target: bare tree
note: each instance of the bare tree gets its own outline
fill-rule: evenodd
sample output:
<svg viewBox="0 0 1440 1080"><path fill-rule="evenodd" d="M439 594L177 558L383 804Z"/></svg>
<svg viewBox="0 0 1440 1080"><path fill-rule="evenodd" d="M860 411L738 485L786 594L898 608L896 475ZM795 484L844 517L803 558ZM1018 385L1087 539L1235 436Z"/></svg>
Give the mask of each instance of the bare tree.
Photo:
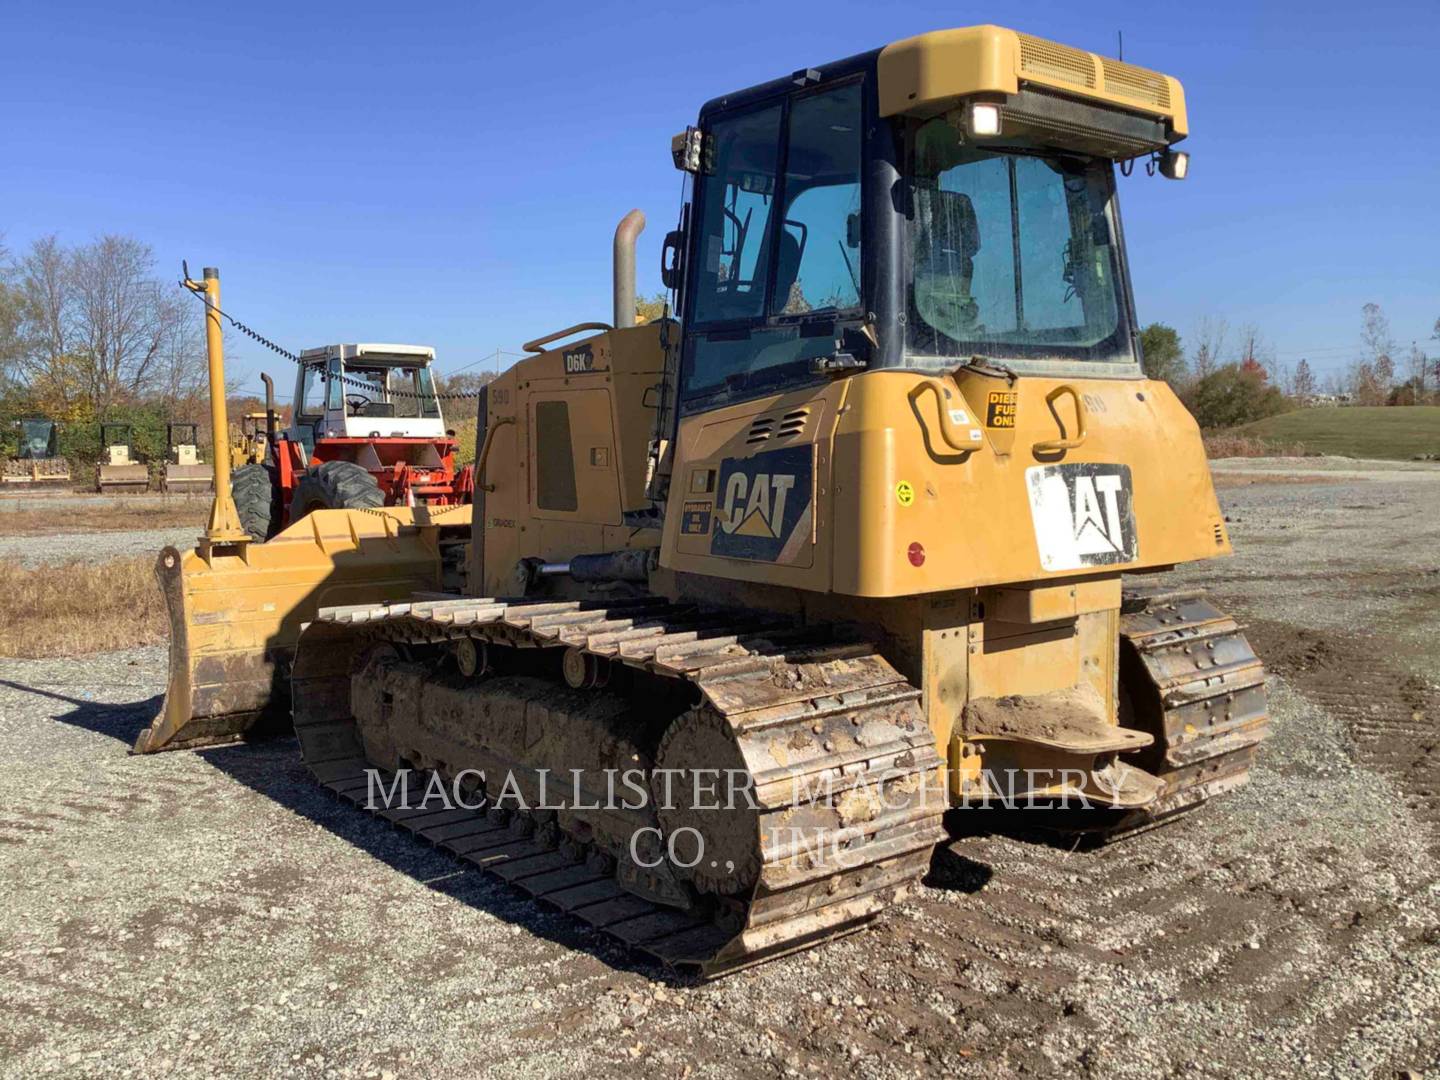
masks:
<svg viewBox="0 0 1440 1080"><path fill-rule="evenodd" d="M1408 356L1407 368L1409 376L1408 381L1416 390L1419 396L1423 398L1428 391L1432 363L1429 357L1416 343L1412 343Z"/></svg>
<svg viewBox="0 0 1440 1080"><path fill-rule="evenodd" d="M26 255L19 260L15 270L20 312L18 371L22 380L60 408L68 408L76 392L68 359L67 257L54 234L35 240Z"/></svg>
<svg viewBox="0 0 1440 1080"><path fill-rule="evenodd" d="M100 419L118 402L155 393L173 402L195 391L205 374L199 309L166 290L153 278L153 254L149 246L133 238L111 235L67 251L54 236L38 239L16 266L13 277L20 305L19 356L16 366L22 378L49 406L67 411L83 403Z"/></svg>
<svg viewBox="0 0 1440 1080"><path fill-rule="evenodd" d="M1212 373L1223 361L1222 356L1229 333L1228 325L1224 318L1208 316L1201 320L1192 336L1194 347L1191 359L1191 367L1194 378L1200 379Z"/></svg>
<svg viewBox="0 0 1440 1080"><path fill-rule="evenodd" d="M4 390L15 378L15 367L20 357L20 331L21 317L19 293L12 286L13 270L8 249L5 244L3 234L0 234L0 390Z"/></svg>
<svg viewBox="0 0 1440 1080"><path fill-rule="evenodd" d="M1377 303L1368 303L1362 306L1362 360L1369 366L1382 397L1387 394L1394 381L1395 369L1394 361L1395 347L1388 318Z"/></svg>
<svg viewBox="0 0 1440 1080"><path fill-rule="evenodd" d="M1291 395L1304 401L1313 398L1316 393L1316 380L1307 359L1303 358L1297 364L1294 374L1291 391Z"/></svg>
<svg viewBox="0 0 1440 1080"><path fill-rule="evenodd" d="M103 417L122 394L137 394L153 388L162 349L172 334L179 306L162 301L158 283L152 278L153 256L149 246L129 237L106 236L73 252L69 286L74 298L74 331L83 384L98 416Z"/></svg>

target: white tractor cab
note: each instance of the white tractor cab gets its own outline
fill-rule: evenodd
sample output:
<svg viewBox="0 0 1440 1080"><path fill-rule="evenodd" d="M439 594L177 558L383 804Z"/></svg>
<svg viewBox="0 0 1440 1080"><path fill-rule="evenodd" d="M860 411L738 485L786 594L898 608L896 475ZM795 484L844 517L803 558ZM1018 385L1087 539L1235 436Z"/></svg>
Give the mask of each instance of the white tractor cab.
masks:
<svg viewBox="0 0 1440 1080"><path fill-rule="evenodd" d="M426 346L374 343L331 345L303 350L297 381L290 437L305 444L307 451L312 451L315 439L409 439L442 440L448 437L432 376L435 349Z"/></svg>
<svg viewBox="0 0 1440 1080"><path fill-rule="evenodd" d="M263 541L315 509L372 509L383 506L469 503L474 470L457 467L455 434L446 430L433 378L433 348L398 344L338 344L302 351L290 426L272 441L264 458L232 470L231 491L241 523L256 541Z"/></svg>

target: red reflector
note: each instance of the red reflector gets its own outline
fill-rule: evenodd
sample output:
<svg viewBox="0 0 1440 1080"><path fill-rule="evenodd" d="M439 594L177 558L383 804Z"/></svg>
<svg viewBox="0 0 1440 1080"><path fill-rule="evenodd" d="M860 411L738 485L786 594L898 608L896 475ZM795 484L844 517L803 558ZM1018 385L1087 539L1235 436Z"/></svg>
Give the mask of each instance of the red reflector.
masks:
<svg viewBox="0 0 1440 1080"><path fill-rule="evenodd" d="M911 564L917 567L921 566L925 561L925 551L922 544L915 542L910 544L907 552L908 558Z"/></svg>

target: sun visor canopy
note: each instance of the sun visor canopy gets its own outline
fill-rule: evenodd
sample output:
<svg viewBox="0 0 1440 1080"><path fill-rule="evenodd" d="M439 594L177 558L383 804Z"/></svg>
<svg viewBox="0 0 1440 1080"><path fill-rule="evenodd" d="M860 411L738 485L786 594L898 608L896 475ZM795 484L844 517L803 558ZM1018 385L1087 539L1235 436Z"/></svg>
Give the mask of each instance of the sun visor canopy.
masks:
<svg viewBox="0 0 1440 1080"><path fill-rule="evenodd" d="M1183 89L1178 81L1161 73L996 26L981 26L922 34L883 48L877 60L880 112L886 116L906 115L924 118L951 113L976 100L1000 104L1003 141L1121 159L1159 150L1186 137L1188 126Z"/></svg>

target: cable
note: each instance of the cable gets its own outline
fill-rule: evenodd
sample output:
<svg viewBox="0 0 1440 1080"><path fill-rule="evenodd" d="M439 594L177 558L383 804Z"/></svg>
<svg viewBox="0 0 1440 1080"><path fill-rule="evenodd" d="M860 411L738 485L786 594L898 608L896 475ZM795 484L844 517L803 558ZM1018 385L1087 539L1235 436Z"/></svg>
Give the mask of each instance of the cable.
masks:
<svg viewBox="0 0 1440 1080"><path fill-rule="evenodd" d="M305 361L299 356L275 343L217 306L213 306L202 293L190 288L183 281L179 284L186 292L196 297L208 311L212 310L242 333L279 355L295 363L318 371L325 383L336 381L361 389L373 391L378 389L374 383L331 373L327 368L324 361ZM391 388L387 385L385 391L389 396L419 400L462 400L477 399L485 392L485 388L474 392L454 393L433 392L427 395Z"/></svg>

